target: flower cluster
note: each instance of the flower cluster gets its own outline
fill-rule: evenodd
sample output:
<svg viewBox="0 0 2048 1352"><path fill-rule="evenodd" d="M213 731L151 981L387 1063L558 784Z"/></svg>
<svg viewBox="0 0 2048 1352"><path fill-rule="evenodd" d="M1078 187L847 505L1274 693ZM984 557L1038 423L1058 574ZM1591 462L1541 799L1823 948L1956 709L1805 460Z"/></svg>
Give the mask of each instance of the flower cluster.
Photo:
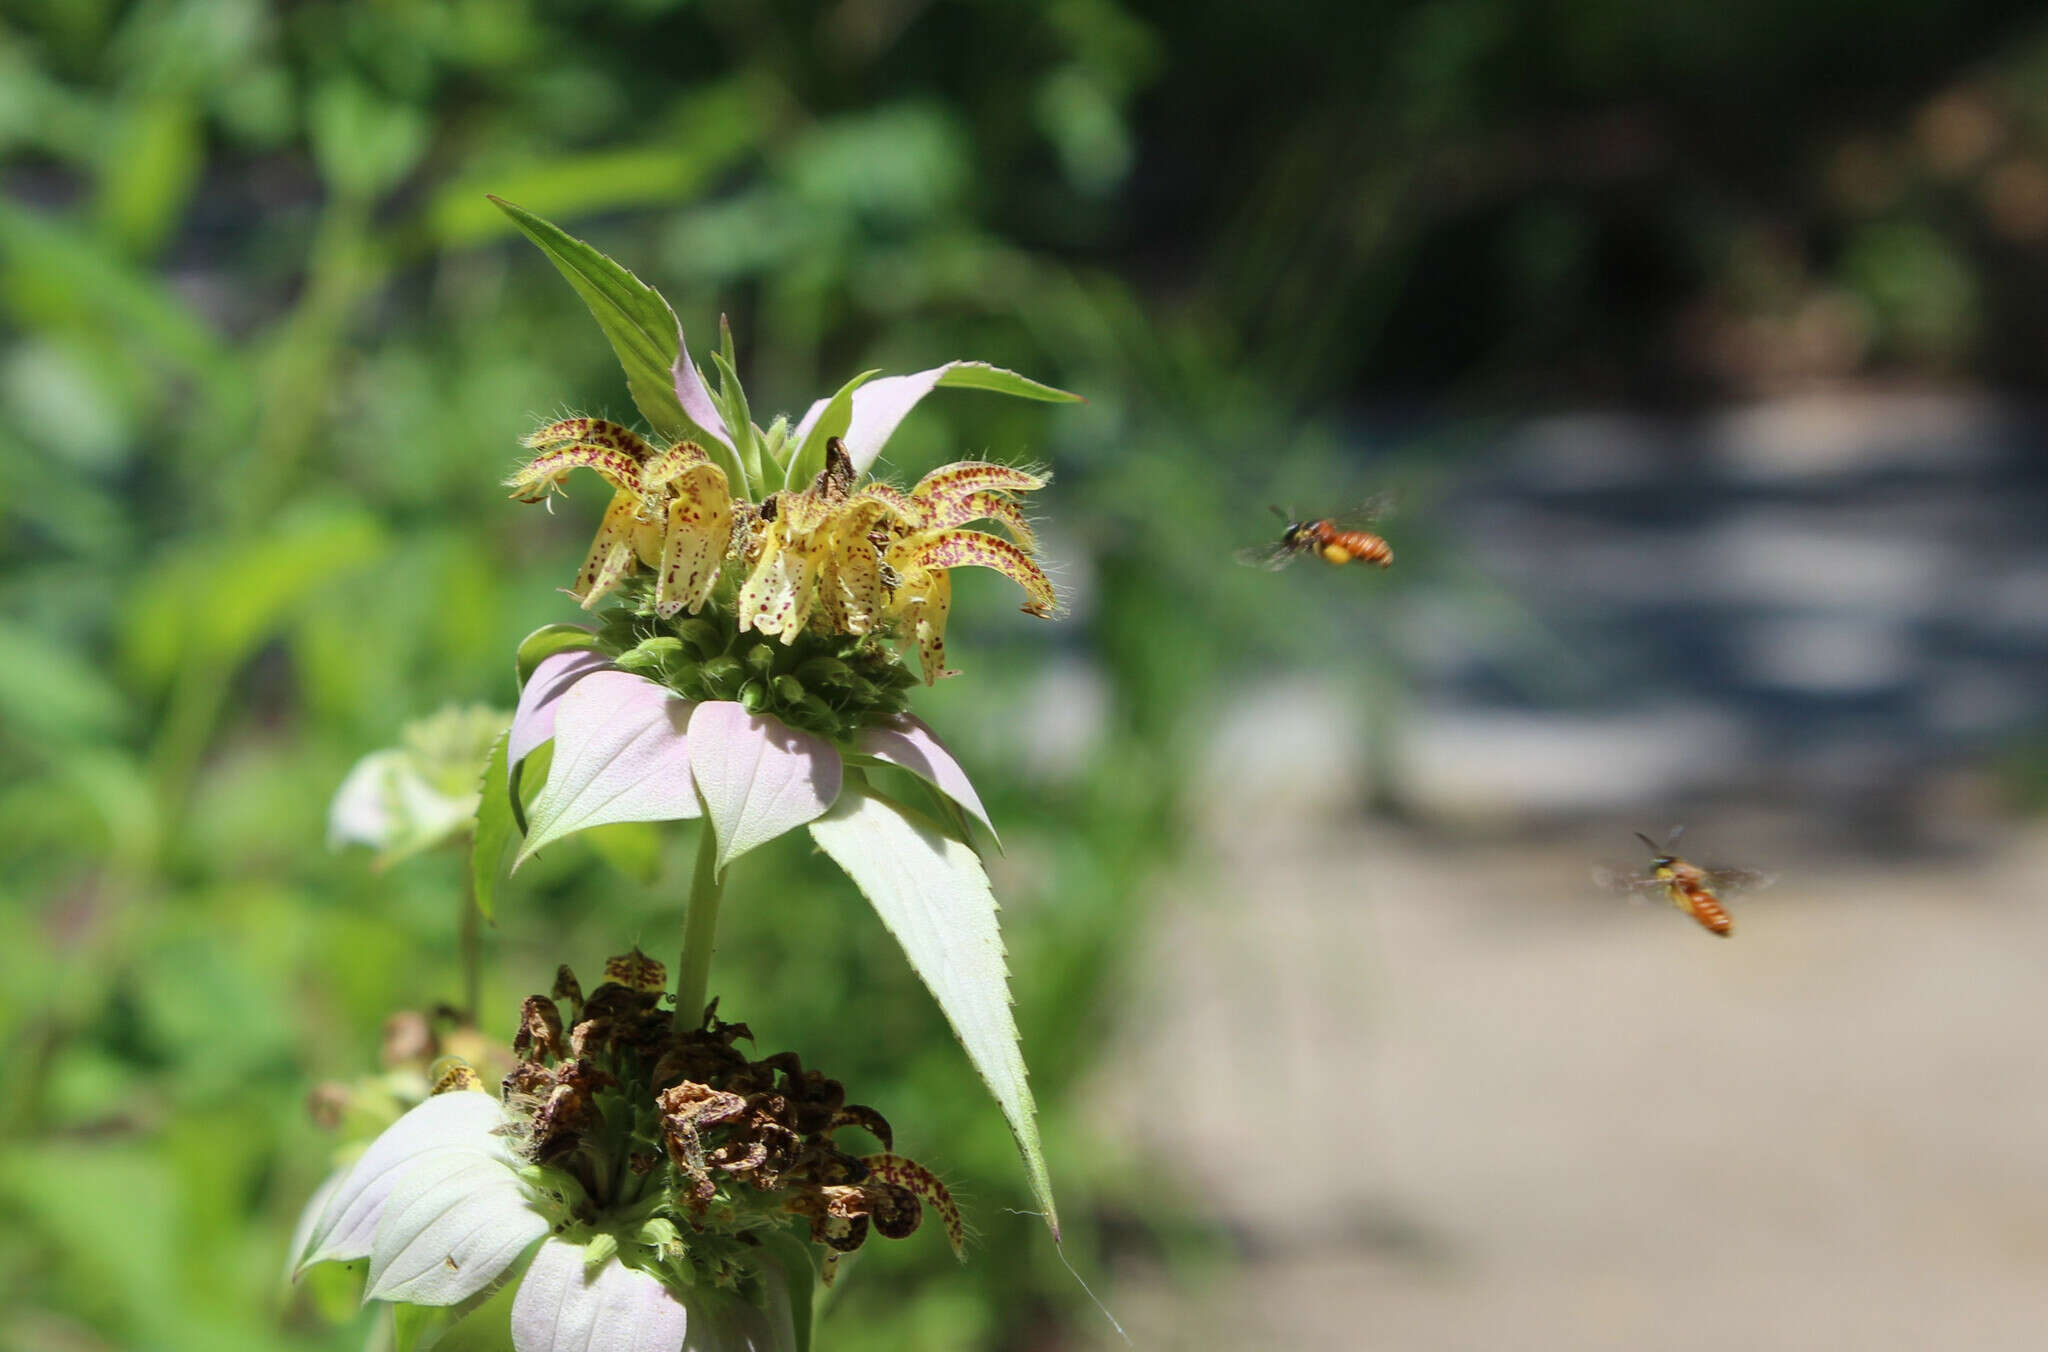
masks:
<svg viewBox="0 0 2048 1352"><path fill-rule="evenodd" d="M577 468L589 469L615 490L571 593L589 610L645 566L653 575L652 611L663 620L704 609L729 561L740 578L731 607L734 629L776 636L788 647L802 634L898 636L916 642L926 684L945 674L944 644L953 566L983 566L1004 574L1024 589L1026 613L1048 618L1057 606L1054 589L1034 557L1036 538L1014 495L1043 488L1044 475L990 462L957 462L930 473L907 492L882 481L861 482L842 439L825 440L825 466L806 487L772 493L757 504L736 497L724 471L689 440L658 451L629 429L598 418L573 418L548 424L525 441L539 453L507 481L516 500L543 501ZM1000 525L1008 537L966 527L981 520Z"/></svg>
<svg viewBox="0 0 2048 1352"><path fill-rule="evenodd" d="M509 719L503 711L480 705L446 707L403 728L400 745L371 753L356 763L338 789L330 809L329 848L355 844L375 848L380 868L467 834L475 816L479 799L478 772Z"/></svg>
<svg viewBox="0 0 2048 1352"><path fill-rule="evenodd" d="M450 1061L431 1096L383 1133L329 1192L299 1254L300 1271L322 1262L369 1260L366 1298L432 1308L450 1326L473 1321L477 1335L506 1319L516 1352L610 1344L598 1335L638 1333L632 1345L709 1349L791 1347L789 1284L812 1280L796 1234L822 1246L827 1281L839 1256L859 1248L871 1232L898 1239L917 1230L927 1204L939 1213L957 1254L964 1242L960 1218L943 1184L922 1166L892 1152L892 1129L875 1110L847 1102L844 1087L785 1053L754 1061L735 1047L752 1034L707 1010L700 1025L686 1029L663 1005L663 966L636 951L607 963L607 980L585 997L569 968L561 969L551 995L526 1000L513 1048L517 1063L493 1097L466 1063ZM852 1128L874 1137L881 1150L854 1155L836 1139Z"/></svg>

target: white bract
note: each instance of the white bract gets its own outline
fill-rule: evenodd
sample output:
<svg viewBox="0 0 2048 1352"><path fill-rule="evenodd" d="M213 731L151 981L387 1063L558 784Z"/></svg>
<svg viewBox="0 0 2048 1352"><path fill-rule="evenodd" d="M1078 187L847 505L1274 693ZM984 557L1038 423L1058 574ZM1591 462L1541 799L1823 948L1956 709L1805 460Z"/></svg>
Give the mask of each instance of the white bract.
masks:
<svg viewBox="0 0 2048 1352"><path fill-rule="evenodd" d="M431 1317L413 1322L418 1345L505 1346L523 1352L791 1352L800 1346L782 1282L767 1280L765 1309L731 1293L671 1281L621 1260L617 1236L584 1232L566 1221L560 1190L514 1153L503 1133L510 1120L497 1098L480 1092L455 1091L428 1098L377 1137L357 1163L323 1189L316 1220L302 1229L296 1271L324 1262L369 1261L365 1299L429 1309Z"/></svg>
<svg viewBox="0 0 2048 1352"><path fill-rule="evenodd" d="M339 787L330 806L328 838L331 849L353 844L377 850L379 867L459 837L469 830L478 809L480 773L493 742L505 730L506 716L502 711L482 706L450 707L405 727L400 746L371 753L355 763Z"/></svg>

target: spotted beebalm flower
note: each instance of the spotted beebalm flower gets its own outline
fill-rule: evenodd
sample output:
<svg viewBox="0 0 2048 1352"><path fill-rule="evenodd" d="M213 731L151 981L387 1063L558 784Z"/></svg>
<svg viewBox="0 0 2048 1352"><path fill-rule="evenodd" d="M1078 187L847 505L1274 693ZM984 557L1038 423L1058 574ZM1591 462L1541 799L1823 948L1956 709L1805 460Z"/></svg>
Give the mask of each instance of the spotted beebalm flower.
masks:
<svg viewBox="0 0 2048 1352"><path fill-rule="evenodd" d="M883 380L864 372L797 418L754 423L727 330L711 359L718 387L708 384L667 301L615 261L521 208L497 202L585 299L618 356L647 433L587 417L552 422L527 440L534 457L509 480L514 498L540 502L585 469L612 492L599 532L570 591L596 619L593 627L549 626L520 645L520 705L479 812L472 878L486 899L502 849L522 831L521 860L576 831L615 822L704 819L678 986L700 1000L725 870L737 858L799 825L855 882L930 989L1010 1123L1046 1224L1059 1232L1009 995L995 900L972 839L989 818L961 766L908 706L911 688L944 676L953 569L972 565L1005 574L1023 590L1026 612L1048 617L1057 607L1019 498L1045 486L1043 473L979 459L944 466L904 489L870 474L895 428L930 394L951 387L1057 403L1077 397L983 362L959 361ZM897 799L902 791L930 799L926 811Z"/></svg>
<svg viewBox="0 0 2048 1352"><path fill-rule="evenodd" d="M326 1188L297 1245L297 1272L328 1262L367 1263L364 1299L409 1307L414 1346L511 1347L516 1352L737 1352L780 1352L807 1344L812 1270L804 1239L828 1260L859 1248L871 1232L898 1239L916 1231L926 1206L938 1212L957 1251L960 1219L942 1184L920 1165L892 1153L891 1126L874 1110L846 1103L844 1089L787 1053L753 1061L734 1048L749 1030L712 1017L686 1030L662 1006L662 966L635 952L608 963L606 980L585 1000L572 973L562 968L553 995L528 998L513 1047L519 1059L498 1093L485 1093L475 1072L456 1062L432 1095L379 1135L352 1167ZM848 1129L874 1136L882 1150L856 1157L837 1144Z"/></svg>
<svg viewBox="0 0 2048 1352"><path fill-rule="evenodd" d="M775 636L787 647L804 635L885 635L916 643L926 684L944 675L944 641L953 567L978 566L998 571L1021 586L1026 614L1050 618L1057 605L1054 588L1035 559L1036 538L1014 495L1045 487L1045 475L998 463L955 462L927 475L907 492L881 481L858 482L860 466L842 437L825 438L823 469L802 489L777 491L756 504L734 498L726 474L690 441L657 451L627 428L600 419L572 418L545 426L526 440L541 452L507 482L520 501L543 501L576 468L590 469L615 490L571 593L591 610L644 566L654 574L653 611L664 618L703 610L723 573L742 578L731 612L737 629ZM977 520L998 524L1008 537L967 528Z"/></svg>
<svg viewBox="0 0 2048 1352"><path fill-rule="evenodd" d="M404 727L399 746L368 754L353 767L338 788L329 812L329 847L362 844L376 850L379 867L454 839L469 831L478 808L480 776L494 741L504 732L508 717L503 711L480 705L450 706Z"/></svg>

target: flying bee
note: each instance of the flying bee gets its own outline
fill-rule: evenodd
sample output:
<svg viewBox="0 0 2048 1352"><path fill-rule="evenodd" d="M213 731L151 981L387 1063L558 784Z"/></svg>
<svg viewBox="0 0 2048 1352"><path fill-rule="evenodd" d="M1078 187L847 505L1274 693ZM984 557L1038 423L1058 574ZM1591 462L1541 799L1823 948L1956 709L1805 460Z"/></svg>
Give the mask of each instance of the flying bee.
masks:
<svg viewBox="0 0 2048 1352"><path fill-rule="evenodd" d="M1595 883L1608 891L1640 898L1661 897L1692 916L1702 927L1719 936L1728 937L1734 924L1721 898L1768 887L1776 875L1747 869L1716 865L1700 866L1679 857L1672 851L1685 828L1675 827L1661 847L1640 832L1635 833L1653 855L1647 872L1605 867L1594 869Z"/></svg>
<svg viewBox="0 0 2048 1352"><path fill-rule="evenodd" d="M1296 520L1278 506L1271 508L1284 524L1283 534L1277 543L1249 547L1239 552L1240 562L1274 571L1285 567L1312 552L1334 567L1355 561L1371 563L1385 569L1393 563L1393 549L1382 536L1363 528L1388 516L1392 509L1392 494L1381 493L1350 512L1331 518Z"/></svg>

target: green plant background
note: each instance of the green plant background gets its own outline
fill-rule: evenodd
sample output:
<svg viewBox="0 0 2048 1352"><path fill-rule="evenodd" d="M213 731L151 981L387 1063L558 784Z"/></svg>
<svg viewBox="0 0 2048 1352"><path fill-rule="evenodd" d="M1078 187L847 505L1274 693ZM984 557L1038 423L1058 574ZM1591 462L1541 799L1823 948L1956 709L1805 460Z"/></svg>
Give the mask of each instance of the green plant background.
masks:
<svg viewBox="0 0 2048 1352"><path fill-rule="evenodd" d="M978 357L1086 394L1072 409L941 392L902 429L888 459L906 477L963 453L1045 459L1059 476L1038 509L1075 613L1053 627L1020 617L999 579L960 587L951 681L920 704L968 763L1010 845L998 871L1021 1021L1075 1265L1100 1277L1128 1249L1194 1280L1227 1249L1149 1167L1097 1133L1088 1102L1124 992L1119 957L1160 871L1192 850L1178 795L1231 672L1290 663L1355 669L1361 701L1400 688L1399 658L1367 637L1403 580L1294 575L1279 589L1229 556L1272 530L1265 502L1338 503L1391 483L1421 491L1506 407L1577 398L1711 396L1731 378L1666 341L1689 299L1761 322L1805 298L1849 296L1872 318L1856 368L2039 376L2043 263L2008 239L1979 169L1928 159L1920 110L1953 85L2006 91L2013 138L2034 155L2048 129L2048 45L2020 5L1341 3L760 4L70 0L8 9L0 33L0 1019L0 1342L33 1349L355 1347L363 1325L330 1326L280 1288L286 1233L334 1145L306 1119L308 1086L373 1070L383 1017L454 997L458 858L435 855L380 874L322 847L326 800L352 761L447 700L510 701L517 638L574 610L562 594L602 503L583 493L552 516L507 502L496 486L535 420L565 411L633 415L612 356L576 298L483 196L497 192L589 239L666 292L702 346L729 312L756 413L796 412L854 371ZM793 841L748 860L734 878L715 983L728 1014L846 1081L960 1190L981 1236L964 1272L932 1234L865 1253L826 1325L834 1348L1058 1347L1106 1336L1033 1219L1007 1133L934 1009L852 888ZM486 1023L499 1033L564 959L587 973L629 942L670 953L690 843L686 833L559 848L504 888L487 942ZM1107 717L1077 758L1046 763L1047 674L1085 663L1105 681ZM1422 431L1360 433L1340 418L1368 405ZM1874 198L1842 175L1868 162L1893 174ZM1433 557L1426 520L1404 537L1404 563Z"/></svg>

